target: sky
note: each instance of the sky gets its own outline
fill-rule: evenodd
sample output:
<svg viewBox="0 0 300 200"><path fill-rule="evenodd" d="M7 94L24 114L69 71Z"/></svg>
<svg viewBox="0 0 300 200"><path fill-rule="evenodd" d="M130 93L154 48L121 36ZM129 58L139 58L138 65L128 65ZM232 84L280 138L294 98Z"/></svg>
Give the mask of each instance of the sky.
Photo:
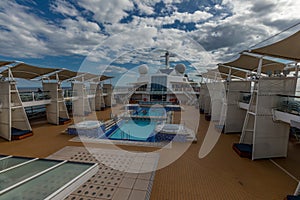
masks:
<svg viewBox="0 0 300 200"><path fill-rule="evenodd" d="M290 0L173 0L73 0L67 1L63 0L0 0L0 60L15 60L43 67L56 67L121 77L125 74L130 78L136 76L138 66L142 64L148 64L150 71L164 66L164 55L166 51L171 52L170 65L174 66L178 63L184 63L187 67L186 73L191 75L203 72L210 68L215 67L217 63L230 61L237 56L239 52L245 50L288 27L300 22L299 13L300 1ZM281 39L299 30L299 26L259 45L264 45Z"/></svg>

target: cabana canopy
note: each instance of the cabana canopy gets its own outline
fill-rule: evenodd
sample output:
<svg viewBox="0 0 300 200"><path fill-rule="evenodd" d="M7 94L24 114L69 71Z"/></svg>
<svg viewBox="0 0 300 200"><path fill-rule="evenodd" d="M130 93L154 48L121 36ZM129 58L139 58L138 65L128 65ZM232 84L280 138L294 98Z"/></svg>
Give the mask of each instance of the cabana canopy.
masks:
<svg viewBox="0 0 300 200"><path fill-rule="evenodd" d="M98 82L113 78L114 77L103 75L100 76L99 74L97 77L89 79L92 81L97 82Z"/></svg>
<svg viewBox="0 0 300 200"><path fill-rule="evenodd" d="M223 66L222 64L219 64L218 67L219 72L223 74L227 74L229 77L229 73L231 73L231 76L235 77L246 78L247 72L240 70L232 68L230 70L230 67Z"/></svg>
<svg viewBox="0 0 300 200"><path fill-rule="evenodd" d="M226 63L222 64L226 66L238 68L246 70L253 71L257 70L259 63L260 58L258 57L251 56L249 55L241 54L239 58L231 62ZM283 70L286 65L282 63L269 60L263 59L262 66L262 72L265 73L268 71L279 70Z"/></svg>
<svg viewBox="0 0 300 200"><path fill-rule="evenodd" d="M3 66L9 65L10 64L15 62L12 61L0 61L0 67Z"/></svg>
<svg viewBox="0 0 300 200"><path fill-rule="evenodd" d="M264 55L281 58L289 60L291 60L299 62L300 60L300 31L298 31L298 32L280 41L267 46L250 50L250 52L259 54Z"/></svg>
<svg viewBox="0 0 300 200"><path fill-rule="evenodd" d="M115 77L103 75L100 77L100 81L104 81L105 80L114 78Z"/></svg>
<svg viewBox="0 0 300 200"><path fill-rule="evenodd" d="M91 73L78 72L77 75L77 76L70 78L70 80L83 81L87 81L98 82L113 78L113 77L102 75L91 74Z"/></svg>
<svg viewBox="0 0 300 200"><path fill-rule="evenodd" d="M9 77L9 72L10 70L14 78L20 78L29 80L34 79L38 77L43 78L41 77L47 78L50 80L54 80L59 79L59 81L72 80L84 81L91 80L98 82L108 79L113 78L111 77L102 75L102 76L90 73L76 72L69 70L65 69L53 68L47 68L30 65L24 63L20 63L12 67L10 67L2 72L1 71L1 75L5 77ZM1 61L0 62L0 67L3 66L10 64L15 62Z"/></svg>
<svg viewBox="0 0 300 200"><path fill-rule="evenodd" d="M91 79L95 79L99 77L99 75L89 73L79 72L78 72L77 76L72 78L72 80L81 81L87 81Z"/></svg>
<svg viewBox="0 0 300 200"><path fill-rule="evenodd" d="M52 80L56 80L57 78L57 76L59 80L62 81L69 79L70 79L79 75L79 73L69 70L65 69L63 69L56 72L51 75L47 77Z"/></svg>
<svg viewBox="0 0 300 200"><path fill-rule="evenodd" d="M31 79L42 76L46 74L54 72L58 70L57 68L43 68L30 65L24 63L20 63L3 71L1 74L5 77L9 77L9 70L10 70L14 78L21 78L30 80Z"/></svg>

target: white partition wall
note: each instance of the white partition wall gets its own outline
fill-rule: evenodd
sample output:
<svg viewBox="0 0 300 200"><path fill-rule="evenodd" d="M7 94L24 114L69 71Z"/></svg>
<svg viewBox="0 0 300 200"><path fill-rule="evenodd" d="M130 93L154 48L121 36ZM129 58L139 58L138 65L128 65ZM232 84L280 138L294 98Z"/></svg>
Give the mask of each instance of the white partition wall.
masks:
<svg viewBox="0 0 300 200"><path fill-rule="evenodd" d="M18 91L15 82L11 82L10 84L11 102L11 127L22 130L32 130L24 108Z"/></svg>
<svg viewBox="0 0 300 200"><path fill-rule="evenodd" d="M95 111L96 109L96 93L97 85L99 84L95 83L90 83L90 89L89 87L90 95L94 96L93 97L89 99L89 100L91 111Z"/></svg>
<svg viewBox="0 0 300 200"><path fill-rule="evenodd" d="M205 114L209 114L210 116L211 110L211 101L209 92L207 84L211 84L210 83L206 83L201 85L201 98L200 100L201 110L202 108Z"/></svg>
<svg viewBox="0 0 300 200"><path fill-rule="evenodd" d="M0 136L10 141L12 138L11 132L11 128L15 128L21 130L27 130L31 131L32 130L28 119L19 94L16 85L17 84L13 81L7 81L3 82L0 82L0 88L1 86L0 95Z"/></svg>
<svg viewBox="0 0 300 200"><path fill-rule="evenodd" d="M296 82L296 78L292 77L273 77L271 78L261 78L256 82L250 101L249 109L248 109L243 127L242 134L240 139L240 143L252 144L252 160L256 159L276 157L286 157L287 153L289 134L289 124L274 122L272 118L272 109L278 106L280 98L277 94L294 95L295 91Z"/></svg>
<svg viewBox="0 0 300 200"><path fill-rule="evenodd" d="M91 110L86 92L86 91L84 83L80 82L73 82L72 84L73 94L72 107L74 116L83 116L91 112Z"/></svg>
<svg viewBox="0 0 300 200"><path fill-rule="evenodd" d="M11 108L10 101L11 103L10 88L10 83L8 82L0 82L0 88L1 86L0 95L0 136L5 139L10 141L11 139Z"/></svg>
<svg viewBox="0 0 300 200"><path fill-rule="evenodd" d="M63 96L62 90L59 83L55 82L43 82L43 90L49 92L49 97L50 95L51 100L50 104L47 104L46 107L46 111L47 119L48 123L59 125L59 119L61 118L68 119L69 117L65 103Z"/></svg>
<svg viewBox="0 0 300 200"><path fill-rule="evenodd" d="M64 94L62 89L59 83L58 85L57 100L59 108L59 118L69 119L69 116L68 111L66 105L66 103L64 99Z"/></svg>
<svg viewBox="0 0 300 200"><path fill-rule="evenodd" d="M99 84L98 83L96 90L95 99L95 103L96 109L97 111L102 110L105 108L105 104L103 94L103 90L101 85Z"/></svg>
<svg viewBox="0 0 300 200"><path fill-rule="evenodd" d="M199 105L200 113L204 113L204 105L205 99L204 101L205 93L205 89L206 85L205 83L201 83L199 96Z"/></svg>
<svg viewBox="0 0 300 200"><path fill-rule="evenodd" d="M211 100L209 105L212 107L210 108L211 112L210 114L211 116L211 121L216 122L220 122L221 118L223 104L225 96L226 90L225 92L225 87L224 82L218 81L211 83L207 83L208 95L210 96L206 98Z"/></svg>
<svg viewBox="0 0 300 200"><path fill-rule="evenodd" d="M104 98L105 106L107 107L111 107L112 105L112 100L113 96L112 91L113 89L111 84L103 84L103 92L107 94L104 96Z"/></svg>
<svg viewBox="0 0 300 200"><path fill-rule="evenodd" d="M90 99L90 104L92 112L93 111L100 111L101 109L105 107L103 95L102 88L100 84L98 83L90 83L90 89L91 95L92 93L94 97Z"/></svg>
<svg viewBox="0 0 300 200"><path fill-rule="evenodd" d="M224 133L235 133L242 132L242 130L245 118L247 111L238 107L238 103L240 99L241 93L242 92L249 92L250 94L251 88L251 82L249 81L230 81L228 82L227 83L227 90L226 101L224 102L224 106L226 106L225 117L224 129Z"/></svg>

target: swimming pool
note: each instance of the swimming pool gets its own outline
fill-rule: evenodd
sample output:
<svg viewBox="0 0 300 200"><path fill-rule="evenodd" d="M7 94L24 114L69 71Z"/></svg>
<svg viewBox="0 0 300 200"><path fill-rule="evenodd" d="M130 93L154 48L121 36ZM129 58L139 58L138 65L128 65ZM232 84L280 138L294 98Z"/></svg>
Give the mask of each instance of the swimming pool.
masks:
<svg viewBox="0 0 300 200"><path fill-rule="evenodd" d="M111 134L107 137L110 139L117 140L123 140L142 141L151 141L151 137L154 130L156 126L157 122L150 120L130 120L125 122Z"/></svg>

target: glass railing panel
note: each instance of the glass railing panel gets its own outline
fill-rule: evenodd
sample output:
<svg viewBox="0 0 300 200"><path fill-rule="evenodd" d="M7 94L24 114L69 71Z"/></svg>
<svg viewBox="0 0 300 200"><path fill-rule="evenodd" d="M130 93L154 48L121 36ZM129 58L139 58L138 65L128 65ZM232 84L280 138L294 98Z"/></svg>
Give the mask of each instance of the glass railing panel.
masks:
<svg viewBox="0 0 300 200"><path fill-rule="evenodd" d="M241 102L249 104L251 97L251 92L248 92L240 91L240 95L239 102Z"/></svg>
<svg viewBox="0 0 300 200"><path fill-rule="evenodd" d="M49 100L51 98L48 91L39 91L35 92L20 92L19 95L20 93L20 97L22 101L23 102L36 101L45 100Z"/></svg>
<svg viewBox="0 0 300 200"><path fill-rule="evenodd" d="M300 115L300 96L296 96L282 95L278 95L279 97L279 101L278 105L276 109L281 111L289 113L294 114Z"/></svg>

